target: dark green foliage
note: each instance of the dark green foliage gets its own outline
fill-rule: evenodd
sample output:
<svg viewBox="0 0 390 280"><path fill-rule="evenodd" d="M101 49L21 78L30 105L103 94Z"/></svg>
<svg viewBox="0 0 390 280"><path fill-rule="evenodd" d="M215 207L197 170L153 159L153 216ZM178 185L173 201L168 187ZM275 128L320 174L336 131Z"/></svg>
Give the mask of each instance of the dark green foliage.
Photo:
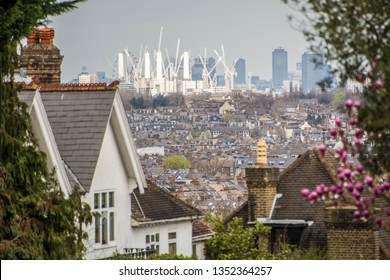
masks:
<svg viewBox="0 0 390 280"><path fill-rule="evenodd" d="M211 217L210 215L209 219L215 231L215 235L206 242L206 258L216 260L239 260L272 259L274 258L268 251L268 235L270 231L270 228L258 223L253 227L245 229L243 227L242 219L238 218L234 218L226 227L219 218Z"/></svg>
<svg viewBox="0 0 390 280"><path fill-rule="evenodd" d="M82 226L91 222L91 213L88 205L81 202L81 195L77 186L67 200L55 181L53 175L48 171L45 154L39 151L38 146L33 134L29 115L25 104L20 102L18 96L19 87L13 82L14 65L17 65L17 51L16 47L20 40L28 36L33 28L45 22L48 16L57 15L72 10L79 1L62 2L38 0L34 1L9 1L0 1L0 55L2 60L0 64L1 80L1 97L0 182L0 259L81 259L84 249L83 240L87 237ZM5 76L9 82L3 81Z"/></svg>
<svg viewBox="0 0 390 280"><path fill-rule="evenodd" d="M168 98L164 96L161 94L157 95L157 96L153 98L153 107L164 107L168 105Z"/></svg>
<svg viewBox="0 0 390 280"><path fill-rule="evenodd" d="M131 105L132 105L134 109L142 109L146 108L145 103L145 101L143 97L141 96L139 97L132 97L130 101L129 101Z"/></svg>
<svg viewBox="0 0 390 280"><path fill-rule="evenodd" d="M335 65L335 73L339 76L342 86L347 79L352 79L365 82L363 92L360 97L363 106L359 109L358 125L368 133L368 138L374 145L370 154L362 150L360 159L371 173L375 175L386 174L390 169L390 114L390 55L390 1L386 0L365 1L357 0L282 0L301 11L306 18L306 25L299 25L308 41L313 44L313 51L323 51L326 59ZM320 49L317 42L321 42Z"/></svg>

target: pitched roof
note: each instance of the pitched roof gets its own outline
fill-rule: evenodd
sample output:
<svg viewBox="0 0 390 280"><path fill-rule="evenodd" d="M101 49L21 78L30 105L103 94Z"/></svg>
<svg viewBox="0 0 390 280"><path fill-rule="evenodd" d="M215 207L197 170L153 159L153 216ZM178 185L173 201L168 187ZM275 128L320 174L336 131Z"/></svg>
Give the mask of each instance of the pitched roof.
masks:
<svg viewBox="0 0 390 280"><path fill-rule="evenodd" d="M330 167L338 164L333 156L327 153L324 160L318 153L315 147L302 155L281 174L277 188L277 192L284 195L277 200L276 206L273 214L272 219L279 220L288 219L292 220L297 219L308 221L314 221L314 224L305 230L301 241L301 245L307 247L311 245L317 245L322 247L326 246L326 228L324 222L324 212L325 204L320 202L314 204L310 204L301 196L300 191L303 188L311 189L317 185L322 183L326 185L334 184L333 169Z"/></svg>
<svg viewBox="0 0 390 280"><path fill-rule="evenodd" d="M36 93L36 91L21 91L18 95L20 101L26 103L26 104L29 111L31 107Z"/></svg>
<svg viewBox="0 0 390 280"><path fill-rule="evenodd" d="M61 155L66 164L77 178L84 189L89 191L106 129L113 104L115 95L115 91L94 91L82 92L64 91L62 92L42 92L41 95L56 142Z"/></svg>
<svg viewBox="0 0 390 280"><path fill-rule="evenodd" d="M208 236L213 234L213 232L211 229L204 221L200 220L196 220L195 222L194 220L192 231L192 236L195 237L199 238L203 236Z"/></svg>
<svg viewBox="0 0 390 280"><path fill-rule="evenodd" d="M134 190L131 196L131 203L132 217L140 222L152 222L156 221L201 216L201 212L183 201L175 197L170 193L161 188L149 181L148 182L148 187L143 194L140 194L139 189Z"/></svg>

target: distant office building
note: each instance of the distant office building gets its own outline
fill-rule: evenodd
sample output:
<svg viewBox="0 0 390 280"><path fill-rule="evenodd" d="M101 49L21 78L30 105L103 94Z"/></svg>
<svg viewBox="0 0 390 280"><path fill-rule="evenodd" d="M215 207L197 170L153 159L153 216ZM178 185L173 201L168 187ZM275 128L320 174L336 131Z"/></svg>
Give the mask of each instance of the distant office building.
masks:
<svg viewBox="0 0 390 280"><path fill-rule="evenodd" d="M216 76L217 86L221 87L225 86L225 79L224 75L218 75Z"/></svg>
<svg viewBox="0 0 390 280"><path fill-rule="evenodd" d="M240 58L236 61L235 65L235 69L236 75L234 78L234 84L237 85L241 84L246 84L246 68L245 59Z"/></svg>
<svg viewBox="0 0 390 280"><path fill-rule="evenodd" d="M317 91L320 89L318 83L324 80L327 76L329 72L329 67L324 64L324 58L322 54L318 54L306 52L302 56L302 89L303 93L307 93L311 91Z"/></svg>
<svg viewBox="0 0 390 280"><path fill-rule="evenodd" d="M255 83L259 82L260 79L259 76L251 76L251 84L257 84Z"/></svg>
<svg viewBox="0 0 390 280"><path fill-rule="evenodd" d="M194 81L198 81L203 80L203 73L204 67L202 63L202 60L198 57L196 57L192 66L192 80ZM212 56L207 59L203 58L204 63L206 63L206 68L209 74L209 78L208 82L210 83L213 78L214 80L214 78L216 74L215 64L215 60Z"/></svg>
<svg viewBox="0 0 390 280"><path fill-rule="evenodd" d="M97 76L99 80L99 82L102 82L106 80L106 76L104 71L100 71L96 73Z"/></svg>
<svg viewBox="0 0 390 280"><path fill-rule="evenodd" d="M97 74L89 74L87 71L87 67L85 66L82 67L82 72L79 74L78 79L78 83L81 84L88 84L97 83L99 82L99 78L98 78Z"/></svg>
<svg viewBox="0 0 390 280"><path fill-rule="evenodd" d="M286 52L282 47L275 49L272 54L272 76L273 88L277 90L278 90L282 89L283 85L283 81L288 79L288 57L287 50Z"/></svg>

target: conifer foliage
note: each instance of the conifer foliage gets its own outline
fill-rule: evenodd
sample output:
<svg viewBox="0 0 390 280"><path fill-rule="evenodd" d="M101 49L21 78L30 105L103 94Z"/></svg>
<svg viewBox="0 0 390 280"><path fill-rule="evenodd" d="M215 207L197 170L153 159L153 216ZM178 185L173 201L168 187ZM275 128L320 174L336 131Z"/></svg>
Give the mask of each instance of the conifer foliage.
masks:
<svg viewBox="0 0 390 280"><path fill-rule="evenodd" d="M45 154L38 149L37 142L34 137L26 104L19 101L18 96L19 86L13 82L14 68L17 63L17 45L23 38L27 37L33 28L46 23L48 16L55 16L74 9L79 1L58 2L51 0L39 0L35 1L19 0L0 1L0 80L1 84L0 153L0 259L77 259L82 258L84 250L83 240L87 237L82 227L91 222L91 214L89 206L82 203L80 190L76 185L73 192L67 200L54 179L53 172L48 171Z"/></svg>

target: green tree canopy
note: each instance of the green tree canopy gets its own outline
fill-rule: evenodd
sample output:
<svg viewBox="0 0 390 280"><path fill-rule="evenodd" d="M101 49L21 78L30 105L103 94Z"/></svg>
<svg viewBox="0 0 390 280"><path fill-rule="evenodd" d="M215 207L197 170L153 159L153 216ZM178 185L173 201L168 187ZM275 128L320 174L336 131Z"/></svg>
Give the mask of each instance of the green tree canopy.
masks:
<svg viewBox="0 0 390 280"><path fill-rule="evenodd" d="M209 219L215 231L215 235L206 242L206 255L208 259L223 260L238 260L273 259L273 256L268 251L268 240L267 236L270 232L270 228L258 223L253 227L244 229L242 219L238 218L234 218L226 227L222 222L220 218L210 216Z"/></svg>
<svg viewBox="0 0 390 280"><path fill-rule="evenodd" d="M345 93L341 92L339 92L335 94L332 104L333 109L339 111L345 111L344 108L344 103L346 99L346 97Z"/></svg>
<svg viewBox="0 0 390 280"><path fill-rule="evenodd" d="M174 156L170 156L165 159L162 164L164 168L169 169L177 170L180 169L189 169L191 166L190 162L184 157L183 157L179 155L172 155Z"/></svg>
<svg viewBox="0 0 390 280"><path fill-rule="evenodd" d="M55 16L74 9L79 1L71 1L58 3L52 0L40 0L34 1L20 0L0 1L0 104L1 108L0 115L0 226L0 259L75 259L82 258L84 250L83 240L87 237L82 227L91 221L91 214L89 206L81 202L81 195L77 186L67 200L53 178L53 174L47 169L46 155L39 151L36 139L34 137L26 104L20 102L18 96L19 87L13 82L14 66L18 64L17 45L21 40L29 35L33 28L47 22L48 16ZM7 76L7 83L3 78Z"/></svg>

